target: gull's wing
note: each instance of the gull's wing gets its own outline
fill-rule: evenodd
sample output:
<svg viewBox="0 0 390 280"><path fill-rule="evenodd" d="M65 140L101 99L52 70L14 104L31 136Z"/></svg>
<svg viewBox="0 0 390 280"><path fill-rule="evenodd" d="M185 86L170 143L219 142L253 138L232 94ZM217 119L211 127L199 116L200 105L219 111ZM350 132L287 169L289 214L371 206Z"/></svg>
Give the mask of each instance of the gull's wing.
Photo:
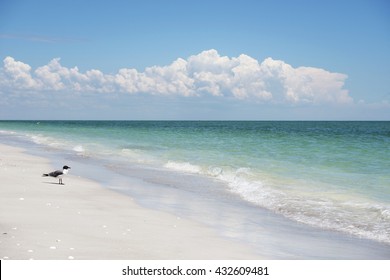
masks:
<svg viewBox="0 0 390 280"><path fill-rule="evenodd" d="M48 175L52 177L56 177L62 175L63 175L63 171L59 170L55 170L57 171L54 171L48 174Z"/></svg>

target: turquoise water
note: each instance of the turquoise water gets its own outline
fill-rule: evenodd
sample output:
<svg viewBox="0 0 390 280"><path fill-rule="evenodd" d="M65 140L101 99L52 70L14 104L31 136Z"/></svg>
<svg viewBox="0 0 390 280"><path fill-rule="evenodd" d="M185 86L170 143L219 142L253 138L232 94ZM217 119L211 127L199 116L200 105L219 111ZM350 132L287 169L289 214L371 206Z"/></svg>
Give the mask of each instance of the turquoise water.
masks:
<svg viewBox="0 0 390 280"><path fill-rule="evenodd" d="M15 138L36 143L48 150L64 151L77 157L109 161L111 168L134 166L156 171L154 182L164 181L160 174L169 174L170 178L175 175L192 174L223 185L227 193L236 195L239 199L268 210L294 221L318 228L336 231L390 244L390 122L237 122L143 121L0 121L0 140ZM169 183L179 188L188 184L177 175L177 180ZM218 195L211 190L209 195ZM196 184L192 184L190 188L197 188Z"/></svg>

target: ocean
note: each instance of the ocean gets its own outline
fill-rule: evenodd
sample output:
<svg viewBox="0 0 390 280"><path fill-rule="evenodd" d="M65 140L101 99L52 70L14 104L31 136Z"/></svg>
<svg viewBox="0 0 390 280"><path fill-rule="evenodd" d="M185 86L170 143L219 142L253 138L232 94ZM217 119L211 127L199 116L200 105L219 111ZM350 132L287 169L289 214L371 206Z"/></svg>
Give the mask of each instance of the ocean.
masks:
<svg viewBox="0 0 390 280"><path fill-rule="evenodd" d="M278 235L303 238L303 232L308 232L309 240L315 240L317 236L332 236L336 234L344 243L351 239L366 240L390 249L390 122L262 121L0 121L0 142L28 147L31 151L51 158L55 165L72 164L72 173L97 180L116 191L133 196L141 205L177 213L210 225L227 237L250 242L262 252L278 258L332 257L332 253L317 256L304 249L295 250L292 245L285 246L278 241ZM279 221L272 232L267 232L265 225L273 222ZM267 244L261 243L263 236L267 234ZM390 251L384 257L390 258Z"/></svg>

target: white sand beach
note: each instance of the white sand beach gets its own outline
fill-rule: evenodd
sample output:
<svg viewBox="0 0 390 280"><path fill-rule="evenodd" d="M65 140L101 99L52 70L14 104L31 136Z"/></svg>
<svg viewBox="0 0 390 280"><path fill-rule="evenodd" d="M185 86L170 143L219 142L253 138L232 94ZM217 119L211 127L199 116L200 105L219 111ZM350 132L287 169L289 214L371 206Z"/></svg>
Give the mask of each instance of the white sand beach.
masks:
<svg viewBox="0 0 390 280"><path fill-rule="evenodd" d="M111 191L92 181L72 175L72 172L63 179L65 185L59 185L57 179L48 177L40 177L44 174L60 167L50 166L49 160L24 153L23 149L0 144L0 259L58 259L62 260L73 259L216 259L258 259L262 257L252 252L249 246L220 237L213 230L202 225L170 214L144 208L136 204L131 197Z"/></svg>

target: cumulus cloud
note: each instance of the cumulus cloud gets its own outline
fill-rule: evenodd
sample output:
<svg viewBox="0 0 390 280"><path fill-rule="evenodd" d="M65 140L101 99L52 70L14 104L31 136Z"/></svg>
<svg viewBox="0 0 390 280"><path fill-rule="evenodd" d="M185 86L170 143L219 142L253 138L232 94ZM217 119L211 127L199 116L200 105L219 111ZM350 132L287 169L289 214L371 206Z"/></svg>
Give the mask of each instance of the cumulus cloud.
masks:
<svg viewBox="0 0 390 280"><path fill-rule="evenodd" d="M4 62L4 73L1 77L0 84L4 85L18 89L33 89L38 88L37 82L35 80L31 75L31 68L29 65L22 62L16 61L11 57L6 57L3 62Z"/></svg>
<svg viewBox="0 0 390 280"><path fill-rule="evenodd" d="M77 67L69 68L62 66L59 58L52 59L48 64L33 70L30 66L11 57L5 57L3 66L0 71L0 91L6 89L14 91L58 91L81 92L143 94L166 96L196 96L200 97L205 95L243 100L247 99L261 102L286 103L300 104L305 103L321 104L326 103L349 103L353 101L344 86L347 76L343 74L330 72L323 69L311 67L301 67L295 68L283 61L268 58L261 62L245 54L235 57L222 56L215 50L211 49L191 56L186 59L178 58L169 65L147 67L143 72L130 68L122 68L115 74L106 74L99 70L93 69L82 73Z"/></svg>

